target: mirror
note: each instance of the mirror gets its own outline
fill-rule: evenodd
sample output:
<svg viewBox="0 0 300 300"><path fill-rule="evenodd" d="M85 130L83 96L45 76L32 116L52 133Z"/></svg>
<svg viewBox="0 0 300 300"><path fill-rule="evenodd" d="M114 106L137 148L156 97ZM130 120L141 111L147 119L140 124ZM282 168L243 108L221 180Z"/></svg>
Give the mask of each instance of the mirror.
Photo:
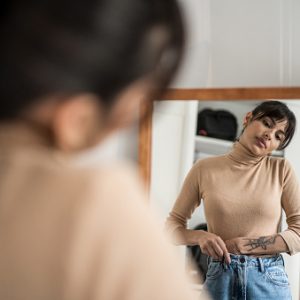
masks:
<svg viewBox="0 0 300 300"><path fill-rule="evenodd" d="M264 1L256 0L246 1L230 0L226 1L208 0L180 0L184 12L187 31L187 44L186 51L180 71L173 85L175 87L198 87L194 89L170 89L156 102L151 103L148 108L149 117L140 124L139 147L139 158L141 174L145 180L151 201L162 213L162 220L166 217L175 201L184 178L196 158L195 151L201 156L205 147L209 147L210 151L218 151L227 143L211 140L212 145L208 146L208 142L199 142L195 136L195 129L198 107L207 103L197 101L223 101L218 103L223 107L229 104L243 112L243 104L252 105L260 101L268 99L288 100L291 108L300 116L300 105L294 99L300 99L300 88L291 86L298 86L300 81L299 65L300 61L299 51L300 47L298 14L300 7L300 2L294 0ZM300 264L299 255L285 259L294 299L299 299L299 274ZM295 167L299 179L300 169L297 154L300 150L299 133L284 153ZM196 219L192 219L190 223L191 227L204 218L201 208ZM241 124L239 115L237 123ZM157 103L161 100L166 102Z"/></svg>
<svg viewBox="0 0 300 300"><path fill-rule="evenodd" d="M181 188L182 183L187 173L192 166L195 160L211 155L221 154L229 150L233 142L206 137L196 137L196 126L198 110L203 108L224 109L229 110L236 115L239 126L245 113L252 110L258 103L267 99L275 99L289 102L288 106L295 112L296 117L300 116L300 88L252 88L230 89L187 89L169 90L158 101L154 101L149 108L152 112L147 120L141 126L140 139L140 161L140 165L146 180L152 205L159 209L163 218L166 218L172 207ZM300 135L296 132L293 142L283 151L275 154L285 156L292 164L299 179L300 177L300 163L297 156L300 150ZM299 256L289 257L285 256L287 272L295 295L299 292L299 272L300 265ZM194 213L188 227L192 228L205 220L203 209L201 205ZM297 264L299 268L294 268Z"/></svg>

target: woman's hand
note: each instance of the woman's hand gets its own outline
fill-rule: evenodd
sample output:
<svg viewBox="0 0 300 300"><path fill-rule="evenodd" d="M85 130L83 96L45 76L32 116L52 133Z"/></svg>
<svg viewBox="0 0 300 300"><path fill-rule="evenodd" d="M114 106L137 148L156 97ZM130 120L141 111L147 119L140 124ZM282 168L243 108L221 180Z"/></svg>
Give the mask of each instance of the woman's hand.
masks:
<svg viewBox="0 0 300 300"><path fill-rule="evenodd" d="M229 252L230 253L238 255L241 254L247 254L243 250L244 247L243 247L245 243L244 238L232 238L234 239L227 240L226 239L225 244Z"/></svg>
<svg viewBox="0 0 300 300"><path fill-rule="evenodd" d="M214 258L214 259L218 259L223 260L224 257L226 263L229 264L230 262L230 256L224 241L218 236L212 233L201 231L201 235L199 235L198 242L202 252L207 255Z"/></svg>

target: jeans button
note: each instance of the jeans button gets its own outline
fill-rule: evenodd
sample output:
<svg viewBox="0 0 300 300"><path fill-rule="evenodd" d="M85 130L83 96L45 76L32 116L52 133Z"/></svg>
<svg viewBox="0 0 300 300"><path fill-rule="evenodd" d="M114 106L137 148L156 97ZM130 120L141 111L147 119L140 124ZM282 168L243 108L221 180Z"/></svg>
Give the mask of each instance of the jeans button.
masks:
<svg viewBox="0 0 300 300"><path fill-rule="evenodd" d="M244 263L245 262L245 258L243 257L242 257L239 259L241 263Z"/></svg>

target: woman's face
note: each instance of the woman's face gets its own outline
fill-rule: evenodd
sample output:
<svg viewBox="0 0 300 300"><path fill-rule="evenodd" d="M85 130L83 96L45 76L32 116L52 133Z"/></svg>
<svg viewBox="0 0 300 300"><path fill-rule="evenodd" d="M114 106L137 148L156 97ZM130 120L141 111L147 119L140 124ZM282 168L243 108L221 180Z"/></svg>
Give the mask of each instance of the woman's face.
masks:
<svg viewBox="0 0 300 300"><path fill-rule="evenodd" d="M280 145L281 145L285 138L285 132L288 122L285 120L278 122L269 117L263 117L262 119L256 120L249 120L246 124L245 130L240 138L240 142L250 150L253 154L258 155L268 155L274 150L278 149Z"/></svg>

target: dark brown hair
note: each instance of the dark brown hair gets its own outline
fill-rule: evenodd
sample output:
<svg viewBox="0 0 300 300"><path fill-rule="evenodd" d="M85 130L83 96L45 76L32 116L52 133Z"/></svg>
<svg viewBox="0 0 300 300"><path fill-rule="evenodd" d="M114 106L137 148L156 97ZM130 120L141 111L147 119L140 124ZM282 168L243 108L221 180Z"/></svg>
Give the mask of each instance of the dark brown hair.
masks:
<svg viewBox="0 0 300 300"><path fill-rule="evenodd" d="M181 15L176 0L12 0L8 0L3 3L1 15L0 37L1 41L0 54L0 91L1 99L0 120L16 117L24 109L42 97L54 94L69 94L87 92L97 94L107 108L111 105L116 95L124 88L134 81L144 76L151 74L154 82L158 89L164 88L168 83L178 65L183 47L183 40L184 36ZM167 34L168 38L164 46L149 37L151 30L158 27L162 28Z"/></svg>

